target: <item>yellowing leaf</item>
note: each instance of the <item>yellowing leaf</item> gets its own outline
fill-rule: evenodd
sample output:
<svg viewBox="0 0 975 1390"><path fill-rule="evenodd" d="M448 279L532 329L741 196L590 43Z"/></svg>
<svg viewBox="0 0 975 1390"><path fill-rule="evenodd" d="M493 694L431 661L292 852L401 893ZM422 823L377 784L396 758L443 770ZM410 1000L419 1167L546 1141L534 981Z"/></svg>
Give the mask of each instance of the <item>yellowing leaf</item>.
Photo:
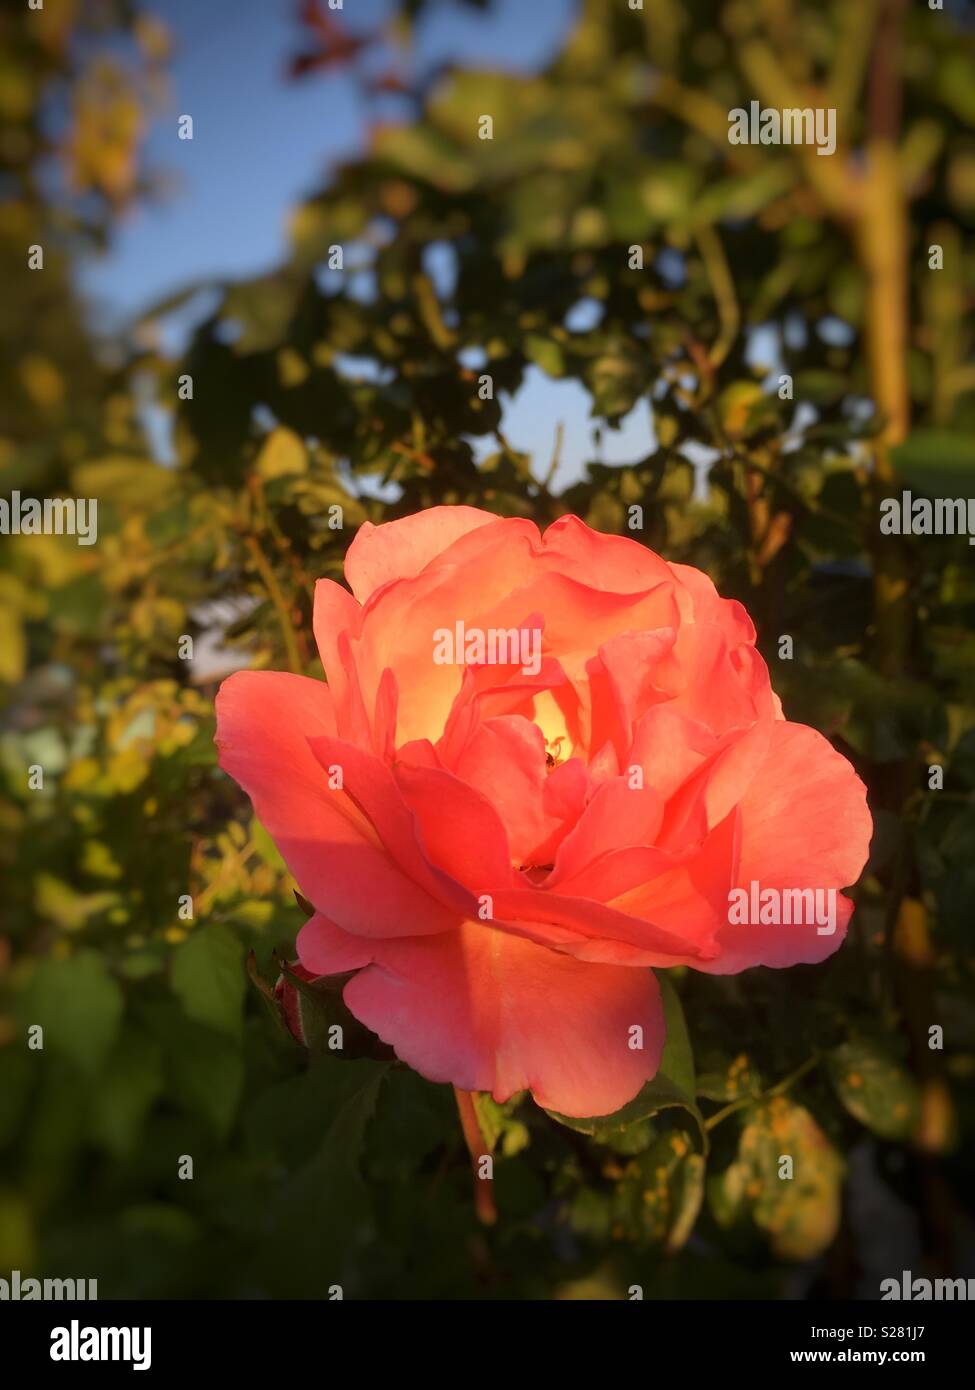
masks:
<svg viewBox="0 0 975 1390"><path fill-rule="evenodd" d="M746 1214L767 1236L774 1254L784 1260L804 1261L816 1257L832 1243L839 1225L843 1162L808 1110L781 1095L747 1110L737 1158L712 1186L711 1199L719 1224L729 1226Z"/></svg>
<svg viewBox="0 0 975 1390"><path fill-rule="evenodd" d="M292 430L280 426L271 432L261 449L255 463L256 472L266 480L282 476L305 473L307 469L307 452L301 439Z"/></svg>
<svg viewBox="0 0 975 1390"><path fill-rule="evenodd" d="M115 905L119 900L117 893L108 890L88 894L79 892L54 875L42 872L38 874L35 883L35 904L38 914L64 930L71 931L77 930L84 926L90 918Z"/></svg>

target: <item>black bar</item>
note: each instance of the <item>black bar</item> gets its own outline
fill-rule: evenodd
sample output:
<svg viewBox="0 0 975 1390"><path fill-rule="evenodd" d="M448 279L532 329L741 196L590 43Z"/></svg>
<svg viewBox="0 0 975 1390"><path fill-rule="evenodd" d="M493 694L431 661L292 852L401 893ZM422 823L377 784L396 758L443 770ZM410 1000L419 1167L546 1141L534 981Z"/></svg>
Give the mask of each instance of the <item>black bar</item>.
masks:
<svg viewBox="0 0 975 1390"><path fill-rule="evenodd" d="M911 1371L954 1368L967 1344L971 1322L966 1302L813 1302L709 1301L597 1303L492 1301L440 1304L386 1301L311 1300L260 1302L105 1301L0 1303L0 1327L6 1361L15 1354L20 1375L64 1364L66 1382L80 1371L153 1375L168 1382L199 1369L246 1375L249 1384L262 1373L289 1381L305 1372L325 1376L349 1360L372 1382L385 1359L402 1376L421 1358L432 1367L444 1356L458 1374L478 1365L487 1348L524 1347L553 1367L563 1359L578 1374L589 1357L604 1377L615 1363L618 1373L637 1361L654 1380L669 1368L745 1376L758 1369L782 1373L802 1364L843 1370L858 1364ZM145 1361L145 1328L149 1328L149 1365L137 1373L132 1361L52 1360L54 1345L76 1350L102 1343L84 1329L139 1329L140 1337L128 1347ZM467 1347L461 1362L447 1349L459 1341ZM126 1349L122 1337L105 1342L107 1352Z"/></svg>

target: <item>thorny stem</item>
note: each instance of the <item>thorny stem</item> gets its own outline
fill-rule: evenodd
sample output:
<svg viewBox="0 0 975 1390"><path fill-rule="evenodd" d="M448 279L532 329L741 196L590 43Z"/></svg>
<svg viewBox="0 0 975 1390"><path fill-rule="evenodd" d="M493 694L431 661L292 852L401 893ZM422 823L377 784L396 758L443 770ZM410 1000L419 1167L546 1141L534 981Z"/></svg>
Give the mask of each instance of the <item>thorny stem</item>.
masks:
<svg viewBox="0 0 975 1390"><path fill-rule="evenodd" d="M479 1176L480 1159L488 1153L474 1104L473 1093L454 1086L454 1091L457 1102L463 1133L471 1159L475 1212L479 1221L486 1226L496 1224L498 1215L494 1199L492 1178Z"/></svg>

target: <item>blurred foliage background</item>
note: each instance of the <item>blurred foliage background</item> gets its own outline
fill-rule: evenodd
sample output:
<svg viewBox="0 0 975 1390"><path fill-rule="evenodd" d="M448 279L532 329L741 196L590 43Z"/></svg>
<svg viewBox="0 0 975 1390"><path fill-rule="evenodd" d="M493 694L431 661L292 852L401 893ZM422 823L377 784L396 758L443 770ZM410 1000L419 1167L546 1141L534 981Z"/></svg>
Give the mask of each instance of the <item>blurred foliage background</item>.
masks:
<svg viewBox="0 0 975 1390"><path fill-rule="evenodd" d="M171 56L164 6L48 0L40 13L9 4L0 20L0 255L3 273L0 493L98 497L98 545L61 537L0 537L0 865L0 1271L98 1278L100 1296L263 1297L475 1297L681 1297L878 1296L881 1277L975 1273L972 1232L975 859L975 579L966 538L880 536L877 505L884 495L974 493L975 49L968 7L910 0L581 0L558 56L536 74L448 69L417 85L391 71L377 82L402 100L403 119L374 124L368 146L292 210L289 253L270 274L222 284L182 349L167 352L163 325L200 287L155 307L125 336L96 334L72 271L153 188L140 154ZM600 529L627 533L627 507L643 505L645 544L703 569L750 609L787 714L827 733L866 779L877 829L849 940L827 965L723 979L671 973L667 1086L611 1122L566 1126L521 1100L477 1105L495 1160L496 1226L479 1228L453 1094L385 1061L309 1055L281 1027L268 996L303 918L282 863L240 792L214 766L212 699L221 671L246 664L318 674L309 613L314 579L337 577L354 528L440 503L467 503L545 523L570 509ZM559 430L552 457L528 457L506 439L502 405L532 367L589 391L597 444L585 472L556 494ZM835 105L840 145L831 159L806 146L729 146L727 112L756 98L765 106ZM353 75L376 37L307 3L295 17L292 82ZM645 451L624 465L601 463L598 446L641 401L653 411ZM171 458L152 450L145 402L170 430ZM394 16L400 45L427 7L413 0ZM27 270L28 245L44 245L44 272ZM778 1180L780 1153L795 1155L796 1180ZM41 1023L44 1051L28 1049L28 1027ZM178 1179L179 1156L193 1156L193 1181Z"/></svg>

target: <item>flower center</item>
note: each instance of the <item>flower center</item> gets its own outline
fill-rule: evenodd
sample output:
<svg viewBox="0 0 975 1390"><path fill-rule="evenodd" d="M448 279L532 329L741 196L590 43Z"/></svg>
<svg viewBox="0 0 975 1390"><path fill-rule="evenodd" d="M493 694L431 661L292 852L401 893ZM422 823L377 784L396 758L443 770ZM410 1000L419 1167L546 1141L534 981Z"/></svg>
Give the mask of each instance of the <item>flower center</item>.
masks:
<svg viewBox="0 0 975 1390"><path fill-rule="evenodd" d="M536 695L533 702L533 721L542 732L546 751L546 765L549 772L571 756L572 742L563 712L550 691L546 690Z"/></svg>
<svg viewBox="0 0 975 1390"><path fill-rule="evenodd" d="M561 751L564 738L561 736L550 743L546 743L546 768L549 773L556 767L565 761Z"/></svg>

